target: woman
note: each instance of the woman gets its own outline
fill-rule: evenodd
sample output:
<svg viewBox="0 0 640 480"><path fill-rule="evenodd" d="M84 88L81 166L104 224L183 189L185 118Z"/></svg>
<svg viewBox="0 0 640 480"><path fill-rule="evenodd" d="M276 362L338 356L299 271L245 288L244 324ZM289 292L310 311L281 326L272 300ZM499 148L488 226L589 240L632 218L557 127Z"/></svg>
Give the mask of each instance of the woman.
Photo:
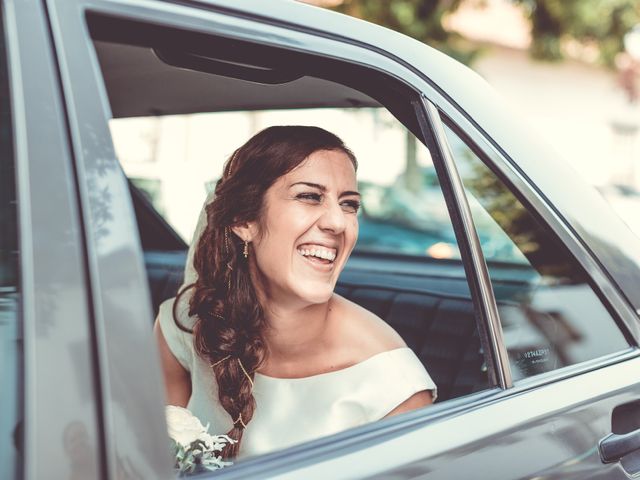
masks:
<svg viewBox="0 0 640 480"><path fill-rule="evenodd" d="M436 387L416 356L383 320L333 292L339 275L355 245L358 233L357 213L360 201L356 179L357 159L336 135L315 127L290 126L269 128L257 134L231 156L216 187L215 197L206 207L206 224L194 248L195 283L182 290L175 302L171 299L162 305L154 329L160 348L169 404L187 407L216 433L226 432L239 442L225 452L227 457L264 453L432 403Z"/></svg>

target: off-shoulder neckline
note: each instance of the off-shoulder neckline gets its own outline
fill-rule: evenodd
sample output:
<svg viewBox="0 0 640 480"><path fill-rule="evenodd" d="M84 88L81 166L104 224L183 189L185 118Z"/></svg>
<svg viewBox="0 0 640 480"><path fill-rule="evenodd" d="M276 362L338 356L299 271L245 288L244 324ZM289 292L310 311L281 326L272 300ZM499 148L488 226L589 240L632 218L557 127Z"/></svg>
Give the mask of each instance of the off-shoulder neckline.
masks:
<svg viewBox="0 0 640 480"><path fill-rule="evenodd" d="M373 355L362 361L347 367L340 369L303 377L276 377L262 374L258 372L255 372L255 378L263 379L267 381L278 382L302 382L306 380L314 380L328 378L334 378L338 376L358 370L378 359L384 356L388 356L390 353L394 355L408 350L413 355L413 351L408 347L400 347L395 349L384 351Z"/></svg>

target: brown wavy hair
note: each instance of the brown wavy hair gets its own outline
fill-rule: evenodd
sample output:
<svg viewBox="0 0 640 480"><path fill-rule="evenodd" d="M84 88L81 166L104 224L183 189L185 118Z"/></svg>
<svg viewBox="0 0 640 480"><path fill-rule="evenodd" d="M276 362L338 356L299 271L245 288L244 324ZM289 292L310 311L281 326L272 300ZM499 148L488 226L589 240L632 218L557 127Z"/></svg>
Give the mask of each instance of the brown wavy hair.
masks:
<svg viewBox="0 0 640 480"><path fill-rule="evenodd" d="M235 423L227 435L237 440L236 444L227 446L224 451L224 458L234 458L239 450L245 426L251 421L256 407L252 391L254 375L264 361L267 353L262 334L266 325L262 307L251 279L248 260L243 255L244 243L231 231L232 226L257 220L261 233L265 230L261 222L265 193L277 179L294 169L313 153L322 150L335 150L345 152L357 170L357 162L353 154L337 136L321 128L306 126L274 126L261 131L233 153L225 164L222 176L216 186L214 199L206 207L207 226L197 242L194 258L194 266L198 279L179 293L178 298L188 290L192 290L188 314L196 319L193 330L195 351L210 364L217 383L219 401ZM181 329L190 331L179 323L176 313L177 298L174 304L174 320Z"/></svg>

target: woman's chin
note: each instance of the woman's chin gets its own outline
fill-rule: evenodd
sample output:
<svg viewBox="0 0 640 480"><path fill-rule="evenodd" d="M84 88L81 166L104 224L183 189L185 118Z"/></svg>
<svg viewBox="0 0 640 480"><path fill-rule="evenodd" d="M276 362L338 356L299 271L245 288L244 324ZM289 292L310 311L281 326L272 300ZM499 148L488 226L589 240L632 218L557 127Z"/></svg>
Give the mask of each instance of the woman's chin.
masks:
<svg viewBox="0 0 640 480"><path fill-rule="evenodd" d="M306 303L312 305L325 303L329 301L333 293L333 288L325 288L320 289L316 288L310 288L300 292L299 297Z"/></svg>

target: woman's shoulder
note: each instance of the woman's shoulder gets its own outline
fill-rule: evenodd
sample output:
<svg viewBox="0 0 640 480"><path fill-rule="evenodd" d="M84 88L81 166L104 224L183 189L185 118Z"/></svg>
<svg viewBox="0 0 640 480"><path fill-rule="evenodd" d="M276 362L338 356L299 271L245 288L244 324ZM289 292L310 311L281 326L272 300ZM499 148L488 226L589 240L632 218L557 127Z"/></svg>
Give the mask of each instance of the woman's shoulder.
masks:
<svg viewBox="0 0 640 480"><path fill-rule="evenodd" d="M349 351L354 363L359 363L375 355L407 346L400 335L388 324L382 319L373 313L345 298L335 294L332 300L333 305L332 312L339 340L343 348Z"/></svg>

